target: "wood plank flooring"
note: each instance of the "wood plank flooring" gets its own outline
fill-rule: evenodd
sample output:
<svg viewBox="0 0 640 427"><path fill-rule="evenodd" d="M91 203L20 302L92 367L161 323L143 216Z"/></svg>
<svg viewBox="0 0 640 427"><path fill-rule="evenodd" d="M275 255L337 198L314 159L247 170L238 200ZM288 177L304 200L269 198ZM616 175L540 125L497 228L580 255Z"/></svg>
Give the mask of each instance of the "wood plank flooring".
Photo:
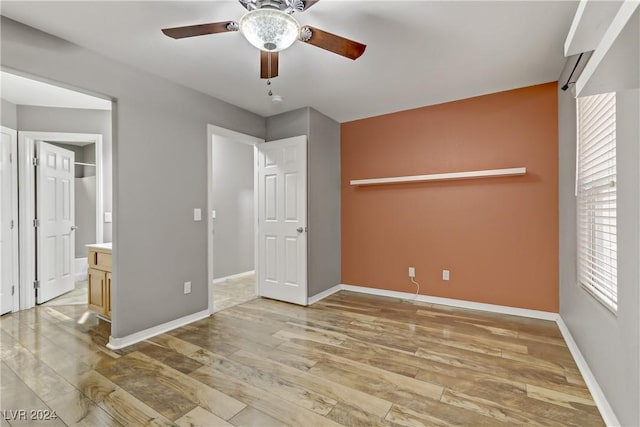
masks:
<svg viewBox="0 0 640 427"><path fill-rule="evenodd" d="M0 426L44 425L59 426L295 426L498 426L502 425L563 426L600 426L605 425L555 323L346 292L341 292L306 308L260 298L219 312L213 316L116 352L105 349L110 324L92 318L85 324L76 323L87 307L77 306L41 307L0 317L0 403L4 419ZM29 420L30 409L41 415L55 411L57 418L46 421ZM26 419L14 416L19 409L27 410Z"/></svg>

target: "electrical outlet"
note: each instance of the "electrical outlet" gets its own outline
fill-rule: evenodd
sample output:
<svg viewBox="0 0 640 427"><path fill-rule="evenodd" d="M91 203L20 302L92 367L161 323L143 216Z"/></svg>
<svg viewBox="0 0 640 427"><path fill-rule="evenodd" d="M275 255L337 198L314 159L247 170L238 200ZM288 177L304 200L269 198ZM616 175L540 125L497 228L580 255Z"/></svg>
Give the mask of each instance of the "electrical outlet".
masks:
<svg viewBox="0 0 640 427"><path fill-rule="evenodd" d="M408 276L411 278L415 278L415 267L409 267L408 270Z"/></svg>
<svg viewBox="0 0 640 427"><path fill-rule="evenodd" d="M197 208L194 208L194 216L193 220L196 221L201 221L202 217L201 209Z"/></svg>
<svg viewBox="0 0 640 427"><path fill-rule="evenodd" d="M191 293L191 283L189 280L188 282L184 282L184 294L188 294Z"/></svg>
<svg viewBox="0 0 640 427"><path fill-rule="evenodd" d="M448 270L442 270L442 280L447 281L451 280L450 279L450 271Z"/></svg>

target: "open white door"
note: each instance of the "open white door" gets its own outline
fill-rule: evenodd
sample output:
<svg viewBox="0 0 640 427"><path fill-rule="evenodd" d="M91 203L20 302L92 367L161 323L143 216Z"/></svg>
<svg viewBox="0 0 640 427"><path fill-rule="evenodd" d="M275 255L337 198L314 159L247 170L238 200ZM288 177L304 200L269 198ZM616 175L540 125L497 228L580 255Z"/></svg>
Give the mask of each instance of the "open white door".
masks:
<svg viewBox="0 0 640 427"><path fill-rule="evenodd" d="M16 206L17 199L16 197L17 185L14 179L14 150L16 139L16 131L2 127L0 146L0 198L1 202L0 209L0 315L14 310L14 294L18 289L17 276L17 254L16 237L14 229L17 225Z"/></svg>
<svg viewBox="0 0 640 427"><path fill-rule="evenodd" d="M36 264L39 286L37 290L36 302L40 304L74 289L74 267L75 245L74 232L75 228L74 159L74 152L40 141L36 141L36 153L39 160L36 170L36 208L38 224L36 236L37 248Z"/></svg>
<svg viewBox="0 0 640 427"><path fill-rule="evenodd" d="M259 292L261 296L307 306L307 142L306 135L257 145L258 154L258 270Z"/></svg>

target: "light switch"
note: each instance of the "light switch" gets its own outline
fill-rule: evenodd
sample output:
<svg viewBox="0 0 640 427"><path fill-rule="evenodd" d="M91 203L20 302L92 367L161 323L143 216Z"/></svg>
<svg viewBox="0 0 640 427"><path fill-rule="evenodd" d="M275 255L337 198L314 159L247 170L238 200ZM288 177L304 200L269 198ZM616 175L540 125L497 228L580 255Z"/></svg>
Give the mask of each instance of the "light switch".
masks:
<svg viewBox="0 0 640 427"><path fill-rule="evenodd" d="M196 208L195 207L193 217L194 215L194 221L201 221L202 217L201 216L201 210L200 208Z"/></svg>
<svg viewBox="0 0 640 427"><path fill-rule="evenodd" d="M112 212L104 212L104 222L107 223L112 223Z"/></svg>
<svg viewBox="0 0 640 427"><path fill-rule="evenodd" d="M216 219L216 210L212 210L212 219Z"/></svg>

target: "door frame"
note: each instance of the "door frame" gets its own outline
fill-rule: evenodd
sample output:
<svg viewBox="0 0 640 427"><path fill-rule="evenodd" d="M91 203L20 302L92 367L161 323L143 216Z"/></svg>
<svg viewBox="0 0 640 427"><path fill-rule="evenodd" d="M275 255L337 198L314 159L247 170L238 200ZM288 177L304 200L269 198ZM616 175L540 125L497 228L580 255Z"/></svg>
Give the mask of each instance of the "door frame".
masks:
<svg viewBox="0 0 640 427"><path fill-rule="evenodd" d="M213 222L212 213L214 205L213 194L213 169L212 146L214 136L226 138L254 146L254 254L254 260L256 275L258 274L258 267L256 263L258 254L258 240L257 236L258 230L258 196L257 191L258 179L256 163L257 159L257 144L265 143L265 139L234 131L214 125L208 124L207 127L207 189L208 193L207 200L207 224L208 248L207 253L208 275L208 310L209 314L214 314L213 295L214 269L213 254ZM256 292L258 292L258 285L256 280Z"/></svg>
<svg viewBox="0 0 640 427"><path fill-rule="evenodd" d="M11 141L11 154L12 158L11 163L11 195L12 211L11 215L14 222L14 226L11 233L12 245L11 243L12 261L12 284L16 286L12 298L12 312L19 311L20 293L20 286L19 282L20 278L19 263L19 235L18 206L18 156L17 131L13 129L4 126L0 126L3 133L9 134Z"/></svg>
<svg viewBox="0 0 640 427"><path fill-rule="evenodd" d="M20 297L19 302L20 310L28 309L35 306L35 294L33 284L35 280L36 253L35 248L36 235L33 225L33 220L36 214L35 205L35 168L32 162L35 155L35 141L40 140L57 143L95 143L96 154L96 243L103 243L103 177L102 134L49 132L18 131L18 179L20 191L19 204L19 223L20 231L19 244L20 264L19 268L20 286Z"/></svg>

